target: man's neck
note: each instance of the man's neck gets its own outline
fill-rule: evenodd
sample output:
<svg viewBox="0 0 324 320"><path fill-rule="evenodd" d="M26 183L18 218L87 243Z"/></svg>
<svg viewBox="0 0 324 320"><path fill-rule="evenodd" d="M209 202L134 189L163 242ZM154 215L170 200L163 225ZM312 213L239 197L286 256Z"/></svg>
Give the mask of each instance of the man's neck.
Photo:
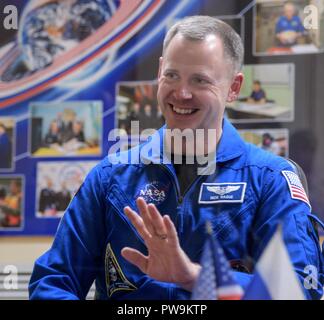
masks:
<svg viewBox="0 0 324 320"><path fill-rule="evenodd" d="M215 154L216 150L222 134L222 127L218 130L211 130L205 134L206 133L193 135L193 138L186 139L185 137L179 136L178 137L171 135L171 131L167 130L164 137L164 149L167 153L178 157L179 158L183 157L192 158L201 158L211 154Z"/></svg>

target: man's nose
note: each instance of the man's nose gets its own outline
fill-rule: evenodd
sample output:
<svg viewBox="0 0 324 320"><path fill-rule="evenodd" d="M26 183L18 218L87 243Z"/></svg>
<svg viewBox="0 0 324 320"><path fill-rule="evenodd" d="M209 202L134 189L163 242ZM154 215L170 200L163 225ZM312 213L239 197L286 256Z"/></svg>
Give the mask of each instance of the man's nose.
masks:
<svg viewBox="0 0 324 320"><path fill-rule="evenodd" d="M178 84L180 85L175 86L174 91L174 97L178 100L184 100L191 99L192 97L192 93L190 89L187 85L182 84Z"/></svg>

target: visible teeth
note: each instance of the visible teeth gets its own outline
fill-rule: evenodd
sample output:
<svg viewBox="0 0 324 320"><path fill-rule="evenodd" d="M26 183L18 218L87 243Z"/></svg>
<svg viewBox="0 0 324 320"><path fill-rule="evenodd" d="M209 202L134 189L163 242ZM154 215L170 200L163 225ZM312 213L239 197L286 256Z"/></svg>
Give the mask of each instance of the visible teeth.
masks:
<svg viewBox="0 0 324 320"><path fill-rule="evenodd" d="M190 114L195 110L193 109L183 109L177 108L173 106L173 111L174 111L179 114Z"/></svg>

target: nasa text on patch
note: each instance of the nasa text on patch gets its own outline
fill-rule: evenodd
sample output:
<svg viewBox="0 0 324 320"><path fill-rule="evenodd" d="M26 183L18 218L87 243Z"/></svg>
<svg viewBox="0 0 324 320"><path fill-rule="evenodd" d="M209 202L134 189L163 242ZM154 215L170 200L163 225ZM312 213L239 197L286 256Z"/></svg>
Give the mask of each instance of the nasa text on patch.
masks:
<svg viewBox="0 0 324 320"><path fill-rule="evenodd" d="M143 197L146 202L148 203L152 203L156 205L158 205L163 202L166 198L167 191L169 187L165 185L158 181L154 181L149 183L142 187L136 195L136 199L138 197Z"/></svg>
<svg viewBox="0 0 324 320"><path fill-rule="evenodd" d="M228 183L203 183L201 186L199 198L199 203L203 204L218 203L241 203L244 201L244 197L246 188L246 182L235 182L231 183L227 182Z"/></svg>

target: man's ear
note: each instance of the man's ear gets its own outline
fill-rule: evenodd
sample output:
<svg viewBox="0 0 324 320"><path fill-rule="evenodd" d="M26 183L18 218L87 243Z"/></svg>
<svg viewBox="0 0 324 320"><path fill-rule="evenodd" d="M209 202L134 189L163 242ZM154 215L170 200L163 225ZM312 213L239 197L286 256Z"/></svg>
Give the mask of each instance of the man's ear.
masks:
<svg viewBox="0 0 324 320"><path fill-rule="evenodd" d="M162 70L163 59L162 55L159 59L159 63L158 76L158 80L160 78Z"/></svg>
<svg viewBox="0 0 324 320"><path fill-rule="evenodd" d="M236 100L238 98L240 90L241 89L244 78L244 75L241 73L237 73L235 76L233 81L230 87L227 98L227 102L232 102Z"/></svg>

